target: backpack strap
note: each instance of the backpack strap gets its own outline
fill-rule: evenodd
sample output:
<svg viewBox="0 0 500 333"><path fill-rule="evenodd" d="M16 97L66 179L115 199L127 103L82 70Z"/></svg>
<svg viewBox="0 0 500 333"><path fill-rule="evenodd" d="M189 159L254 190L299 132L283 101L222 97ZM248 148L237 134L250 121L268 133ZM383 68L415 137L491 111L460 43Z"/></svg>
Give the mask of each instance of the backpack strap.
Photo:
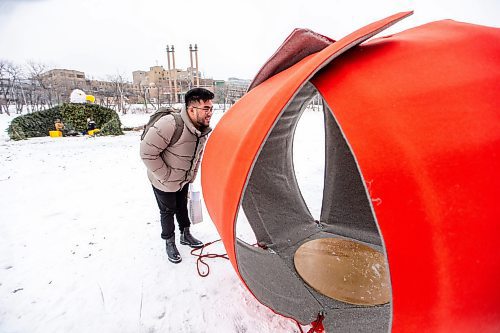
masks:
<svg viewBox="0 0 500 333"><path fill-rule="evenodd" d="M175 122L175 129L168 146L171 146L177 142L180 138L183 132L184 127L184 123L181 117L181 114L177 112L172 112L171 114L173 115Z"/></svg>
<svg viewBox="0 0 500 333"><path fill-rule="evenodd" d="M150 116L150 119L146 125L144 125L144 129L140 139L143 140L149 129L154 126L157 121L164 116L170 114L174 117L175 125L175 129L168 146L170 146L174 144L178 141L182 134L184 127L184 122L179 112L173 109L161 108L156 112Z"/></svg>

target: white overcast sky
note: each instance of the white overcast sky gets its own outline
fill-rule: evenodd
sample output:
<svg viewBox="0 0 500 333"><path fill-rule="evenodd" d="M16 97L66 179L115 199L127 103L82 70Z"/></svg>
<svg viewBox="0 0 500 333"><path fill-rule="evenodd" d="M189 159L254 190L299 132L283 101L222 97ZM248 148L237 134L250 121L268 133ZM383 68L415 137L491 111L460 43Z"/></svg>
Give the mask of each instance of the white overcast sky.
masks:
<svg viewBox="0 0 500 333"><path fill-rule="evenodd" d="M174 45L176 49L176 67L184 69L189 66L189 44L198 43L200 69L205 77L220 79L235 77L251 79L295 27L307 28L337 40L349 33L371 22L401 11L414 10L414 14L381 35L393 33L428 22L448 18L465 22L500 27L500 0L287 0L124 0L0 0L0 58L23 66L28 60L43 63L52 68L63 68L84 71L88 78L105 79L108 75L123 74L130 80L132 70L146 70L157 64L167 67L166 44Z"/></svg>

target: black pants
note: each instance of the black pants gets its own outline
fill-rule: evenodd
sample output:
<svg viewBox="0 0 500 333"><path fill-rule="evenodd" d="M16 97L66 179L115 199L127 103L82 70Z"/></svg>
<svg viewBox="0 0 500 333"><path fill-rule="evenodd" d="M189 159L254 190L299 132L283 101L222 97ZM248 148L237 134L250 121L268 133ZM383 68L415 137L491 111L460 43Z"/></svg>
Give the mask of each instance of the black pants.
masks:
<svg viewBox="0 0 500 333"><path fill-rule="evenodd" d="M153 189L160 211L160 217L162 232L160 238L167 239L173 236L175 232L174 215L175 215L178 222L180 231L182 232L184 228L188 227L191 225L188 214L187 201L187 197L189 184L186 184L182 189L176 192L164 192L154 187Z"/></svg>

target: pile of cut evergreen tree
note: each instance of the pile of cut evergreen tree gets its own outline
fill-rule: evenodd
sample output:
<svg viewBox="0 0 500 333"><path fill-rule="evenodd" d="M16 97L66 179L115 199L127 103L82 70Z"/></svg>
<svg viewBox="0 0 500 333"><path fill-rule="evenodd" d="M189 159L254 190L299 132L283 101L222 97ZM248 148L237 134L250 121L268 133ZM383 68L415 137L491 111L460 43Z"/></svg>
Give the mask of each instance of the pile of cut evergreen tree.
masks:
<svg viewBox="0 0 500 333"><path fill-rule="evenodd" d="M87 104L65 103L49 109L20 116L13 119L7 130L9 137L14 140L20 140L35 137L48 136L50 131L55 130L54 123L56 119L60 119L63 123L65 127L65 132L71 131L73 133L85 133L87 129L87 118L92 119L100 130L99 135L122 135L121 123L118 115L114 110L95 104Z"/></svg>

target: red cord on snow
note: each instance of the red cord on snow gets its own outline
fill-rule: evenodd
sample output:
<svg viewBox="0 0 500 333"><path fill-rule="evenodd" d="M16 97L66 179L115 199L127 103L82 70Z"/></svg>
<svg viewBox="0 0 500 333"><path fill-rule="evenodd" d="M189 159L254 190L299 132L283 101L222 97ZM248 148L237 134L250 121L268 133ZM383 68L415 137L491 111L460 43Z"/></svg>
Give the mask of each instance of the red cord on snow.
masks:
<svg viewBox="0 0 500 333"><path fill-rule="evenodd" d="M220 239L214 241L206 243L202 247L193 249L191 251L191 255L197 257L197 264L196 262L198 274L202 277L205 277L209 275L210 269L209 265L205 262L202 260L205 258L211 259L218 258L222 258L228 260L229 260L227 253L222 254L218 254L212 253L203 254L203 250L210 245L220 241L222 240ZM264 245L257 243L258 244L253 244L253 246L257 246L265 249L268 248ZM207 271L206 272L202 272L200 268L200 265L204 265L207 269ZM200 249L200 253L194 253Z"/></svg>
<svg viewBox="0 0 500 333"><path fill-rule="evenodd" d="M210 272L210 268L208 264L202 260L205 258L211 259L216 258L220 258L224 259L229 260L227 253L221 254L209 253L203 254L203 250L207 247L217 242L222 241L219 239L214 241L206 243L202 247L193 249L191 251L191 255L197 257L197 262L196 262L198 274L202 277L208 276ZM322 312L319 312L316 320L311 323L311 327L307 333L325 333L323 323L324 316ZM265 249L268 247L263 244L257 243L252 246L257 246ZM203 265L207 268L206 272L202 272L199 265ZM300 324L295 320L299 329L301 333L305 333L304 332ZM194 253L199 250L201 253Z"/></svg>
<svg viewBox="0 0 500 333"><path fill-rule="evenodd" d="M308 331L307 333L325 333L324 327L323 324L324 315L320 312L318 315L317 319L311 323L311 327ZM295 320L298 326L301 333L305 333L304 332L300 324Z"/></svg>
<svg viewBox="0 0 500 333"><path fill-rule="evenodd" d="M196 248L191 250L191 255L196 256L197 260L196 265L198 273L201 277L205 277L209 275L210 271L210 267L207 263L202 260L205 258L211 259L214 258L222 258L228 260L230 260L229 259L226 253L222 254L209 253L203 254L203 250L210 245L215 243L219 241L221 241L221 239L219 239L205 244L200 248ZM206 272L202 272L200 268L200 265L204 265L206 268ZM200 249L200 253L194 253Z"/></svg>

